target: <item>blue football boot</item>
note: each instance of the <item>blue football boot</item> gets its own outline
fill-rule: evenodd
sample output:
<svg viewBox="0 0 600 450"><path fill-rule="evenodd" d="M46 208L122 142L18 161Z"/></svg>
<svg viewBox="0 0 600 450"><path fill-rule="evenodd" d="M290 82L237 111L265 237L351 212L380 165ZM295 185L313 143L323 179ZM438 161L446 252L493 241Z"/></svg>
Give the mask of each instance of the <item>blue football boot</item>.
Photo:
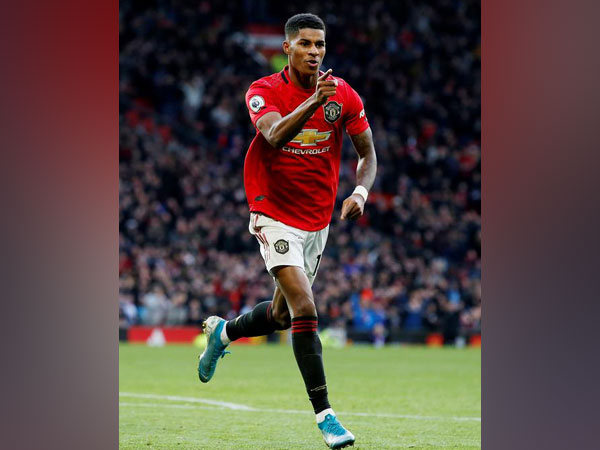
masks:
<svg viewBox="0 0 600 450"><path fill-rule="evenodd" d="M205 383L210 381L215 371L218 359L224 357L227 352L225 350L228 344L224 344L221 339L221 333L226 323L225 319L215 316L211 316L202 323L203 330L207 337L205 351L199 356L198 369L199 379Z"/></svg>
<svg viewBox="0 0 600 450"><path fill-rule="evenodd" d="M343 427L337 419L335 415L327 414L322 422L318 423L318 426L322 433L325 441L329 448L334 449L344 448L345 447L354 444L355 440L354 435Z"/></svg>

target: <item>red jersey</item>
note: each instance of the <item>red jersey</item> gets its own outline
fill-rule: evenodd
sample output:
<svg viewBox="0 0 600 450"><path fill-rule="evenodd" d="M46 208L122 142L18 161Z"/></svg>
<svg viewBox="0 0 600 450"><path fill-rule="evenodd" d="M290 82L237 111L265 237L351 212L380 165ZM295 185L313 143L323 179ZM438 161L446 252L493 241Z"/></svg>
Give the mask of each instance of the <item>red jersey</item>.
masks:
<svg viewBox="0 0 600 450"><path fill-rule="evenodd" d="M281 148L273 148L258 129L246 155L244 169L244 183L250 211L263 213L290 226L307 231L319 231L329 224L334 207L338 185L343 129L351 136L364 132L369 126L360 97L343 79L329 75L329 79L336 79L338 83L336 94L328 99L305 124L301 132ZM252 83L246 95L246 102L253 125L266 113L277 110L284 118L315 92L315 88L305 89L291 82L287 66L283 71L260 79Z"/></svg>

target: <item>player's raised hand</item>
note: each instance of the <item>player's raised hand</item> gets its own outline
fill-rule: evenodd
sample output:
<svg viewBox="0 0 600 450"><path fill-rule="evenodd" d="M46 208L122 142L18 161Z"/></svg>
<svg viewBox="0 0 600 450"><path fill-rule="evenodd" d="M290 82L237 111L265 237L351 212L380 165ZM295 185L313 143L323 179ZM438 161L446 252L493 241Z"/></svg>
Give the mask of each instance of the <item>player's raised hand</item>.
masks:
<svg viewBox="0 0 600 450"><path fill-rule="evenodd" d="M336 94L337 80L334 79L330 80L326 80L328 76L332 73L332 69L329 69L318 78L316 88L315 95L318 103L323 104L327 102L328 98Z"/></svg>
<svg viewBox="0 0 600 450"><path fill-rule="evenodd" d="M355 193L345 199L342 205L341 218L342 220L349 219L353 220L357 219L363 215L365 201L363 197L359 194Z"/></svg>

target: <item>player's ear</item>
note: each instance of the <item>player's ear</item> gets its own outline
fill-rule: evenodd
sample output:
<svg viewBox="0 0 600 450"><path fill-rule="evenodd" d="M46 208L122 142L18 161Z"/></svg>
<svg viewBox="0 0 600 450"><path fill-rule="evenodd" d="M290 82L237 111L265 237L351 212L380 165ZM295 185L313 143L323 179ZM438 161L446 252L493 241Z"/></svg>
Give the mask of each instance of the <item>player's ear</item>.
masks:
<svg viewBox="0 0 600 450"><path fill-rule="evenodd" d="M290 43L286 40L284 41L283 42L282 47L285 54L288 55L290 54Z"/></svg>

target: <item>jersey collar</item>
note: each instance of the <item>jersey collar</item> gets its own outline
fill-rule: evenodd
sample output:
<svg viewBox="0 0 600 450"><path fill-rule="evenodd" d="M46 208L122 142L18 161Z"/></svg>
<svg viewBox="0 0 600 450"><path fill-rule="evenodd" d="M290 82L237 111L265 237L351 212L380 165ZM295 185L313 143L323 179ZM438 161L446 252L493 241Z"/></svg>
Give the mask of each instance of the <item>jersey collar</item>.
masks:
<svg viewBox="0 0 600 450"><path fill-rule="evenodd" d="M289 65L286 65L282 71L281 70L280 74L284 82L289 86L301 92L306 93L310 93L314 92L315 88L309 88L307 89L297 85L292 81L290 76L289 73ZM324 73L323 71L319 70L319 76L320 76Z"/></svg>

